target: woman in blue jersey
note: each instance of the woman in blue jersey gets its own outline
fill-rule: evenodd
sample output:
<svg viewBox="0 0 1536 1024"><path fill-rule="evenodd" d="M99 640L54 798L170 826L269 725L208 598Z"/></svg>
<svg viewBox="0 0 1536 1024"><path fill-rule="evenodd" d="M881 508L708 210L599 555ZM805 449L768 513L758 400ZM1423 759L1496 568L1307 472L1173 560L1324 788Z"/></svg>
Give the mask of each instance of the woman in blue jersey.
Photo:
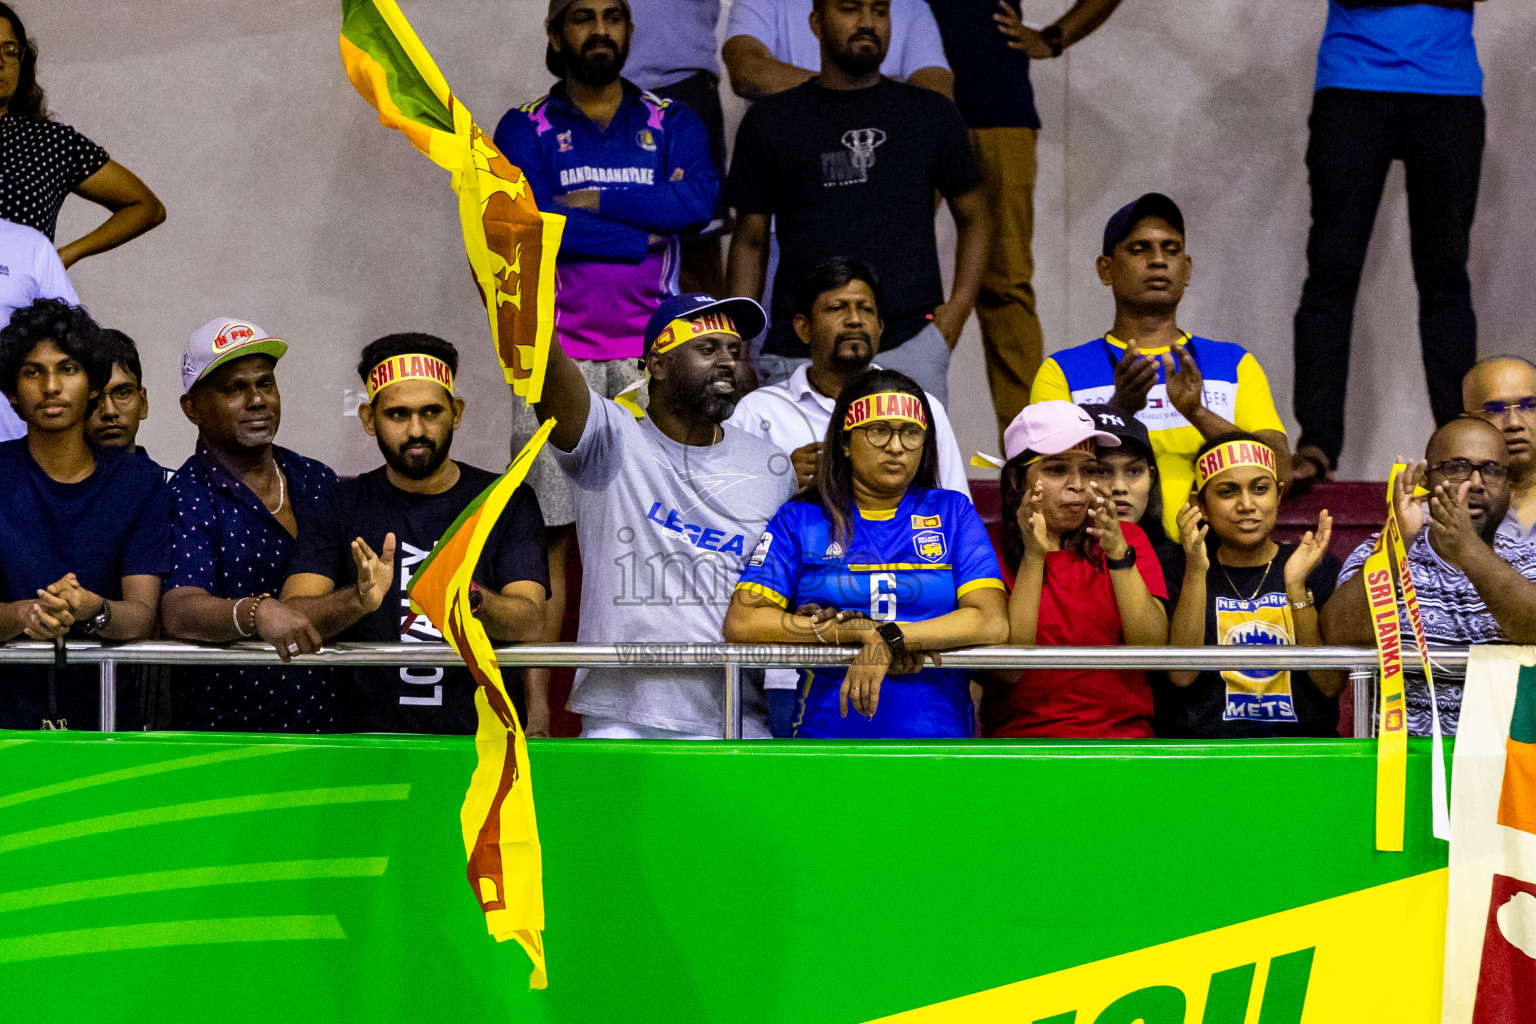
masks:
<svg viewBox="0 0 1536 1024"><path fill-rule="evenodd" d="M841 738L953 738L973 736L973 717L966 672L923 666L926 652L1006 641L1008 629L1005 595L997 560L978 514L965 495L937 488L937 452L930 409L921 388L901 373L874 369L846 385L832 414L821 461L811 485L784 505L768 525L744 570L722 627L726 641L740 643L818 643L861 646L861 654L851 666L808 669L803 672L795 724L796 737Z"/></svg>

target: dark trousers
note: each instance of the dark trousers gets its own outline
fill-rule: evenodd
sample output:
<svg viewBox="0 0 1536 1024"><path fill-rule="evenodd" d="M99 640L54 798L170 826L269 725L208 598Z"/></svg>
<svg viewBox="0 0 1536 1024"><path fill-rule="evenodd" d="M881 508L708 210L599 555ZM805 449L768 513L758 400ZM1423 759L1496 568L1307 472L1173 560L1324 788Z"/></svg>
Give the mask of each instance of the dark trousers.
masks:
<svg viewBox="0 0 1536 1024"><path fill-rule="evenodd" d="M1335 463L1343 444L1345 400L1354 309L1370 236L1391 161L1404 161L1409 211L1412 263L1419 296L1419 331L1432 411L1439 426L1461 414L1461 379L1476 360L1476 326L1467 271L1470 232L1474 218L1485 135L1485 111L1480 97L1373 92L1328 88L1315 93L1307 155L1313 220L1308 243L1308 274L1294 321L1294 410L1301 429L1300 445L1316 445Z"/></svg>

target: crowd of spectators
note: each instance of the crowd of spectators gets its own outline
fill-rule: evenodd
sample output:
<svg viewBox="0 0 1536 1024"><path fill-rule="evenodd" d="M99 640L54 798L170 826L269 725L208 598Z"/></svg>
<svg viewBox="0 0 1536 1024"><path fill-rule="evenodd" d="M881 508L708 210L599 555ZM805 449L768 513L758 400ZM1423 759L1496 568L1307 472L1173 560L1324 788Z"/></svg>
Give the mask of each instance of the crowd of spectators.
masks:
<svg viewBox="0 0 1536 1024"><path fill-rule="evenodd" d="M1101 668L967 672L943 666L943 651L972 646L1277 646L1375 642L1361 567L1375 539L1339 562L1326 510L1296 544L1273 537L1283 495L1326 478L1338 461L1352 307L1387 166L1407 163L1423 351L1437 430L1392 493L1430 644L1536 643L1536 365L1516 355L1478 360L1466 265L1484 128L1470 5L1330 0L1311 122L1312 236L1296 329L1298 448L1293 452L1262 366L1242 345L1195 335L1177 319L1192 268L1185 212L1165 193L1143 194L1108 216L1095 269L1115 305L1104 335L1045 356L1030 280L1037 117L1028 72L1105 24L1119 0L1081 0L1037 31L1010 6L935 0L734 0L717 58L718 0L549 0L545 59L554 87L502 117L494 142L526 175L539 205L567 216L557 267L555 334L542 400L514 403L513 451L552 417L549 443L495 526L473 575L471 609L498 644L556 639L565 612L567 551L575 544L584 560L578 640L595 643L840 645L860 649L853 663L746 675L743 735L756 738L1181 737L1206 739L1336 735L1343 673L1257 670L1148 672ZM0 448L0 639L175 639L215 644L257 638L273 647L273 665L141 673L134 726L226 731L468 733L475 729L474 685L466 669L287 664L330 641L435 642L441 635L409 609L410 575L494 474L449 457L464 412L458 348L430 333L388 334L361 350L359 426L377 442L383 465L352 478L276 443L282 407L277 371L290 343L244 319L220 316L191 333L181 364L181 412L197 429L196 450L172 473L136 443L150 401L134 340L95 322L69 284L68 265L149 231L165 214L148 187L44 108L33 45L14 10L0 7L0 387L16 420ZM658 666L581 669L568 702L587 738L717 737L725 710L717 669ZM949 416L949 358L971 313L979 318L1001 450L1002 539L995 547L975 507ZM9 669L0 692L0 729L94 723L95 669ZM550 733L550 673L531 669L509 679L530 736ZM112 211L100 228L55 250L56 213L71 192ZM728 165L719 90L722 61L732 89L750 101ZM952 285L943 290L935 202L945 204L957 227ZM1409 680L1410 728L1428 731L1429 691ZM1454 678L1439 686L1440 714L1454 733L1461 692Z"/></svg>

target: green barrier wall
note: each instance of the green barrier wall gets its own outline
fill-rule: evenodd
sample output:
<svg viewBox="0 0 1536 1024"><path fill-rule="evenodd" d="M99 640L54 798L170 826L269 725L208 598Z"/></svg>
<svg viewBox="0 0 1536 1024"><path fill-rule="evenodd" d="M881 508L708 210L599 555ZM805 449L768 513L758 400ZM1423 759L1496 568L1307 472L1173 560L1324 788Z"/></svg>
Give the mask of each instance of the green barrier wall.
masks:
<svg viewBox="0 0 1536 1024"><path fill-rule="evenodd" d="M1407 852L1373 851L1374 745L1355 741L1264 743L693 744L539 741L530 744L546 876L549 990L527 991L528 963L517 946L492 942L464 878L458 811L474 759L471 739L290 738L0 733L0 1013L6 1021L437 1021L468 1017L523 1022L864 1022L1443 868L1446 845L1428 837L1428 745L1411 742Z"/></svg>

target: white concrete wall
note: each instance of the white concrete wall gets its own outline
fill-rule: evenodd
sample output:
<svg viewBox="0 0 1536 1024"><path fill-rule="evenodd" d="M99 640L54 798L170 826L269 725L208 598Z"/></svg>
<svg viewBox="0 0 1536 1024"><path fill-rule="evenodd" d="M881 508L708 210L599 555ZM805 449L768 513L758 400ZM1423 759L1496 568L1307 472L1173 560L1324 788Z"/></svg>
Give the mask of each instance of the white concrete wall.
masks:
<svg viewBox="0 0 1536 1024"><path fill-rule="evenodd" d="M446 175L377 122L344 77L337 54L339 5L328 0L173 0L141 5L92 0L16 0L42 50L41 78L57 117L80 128L148 181L169 208L167 224L129 247L83 262L73 273L78 291L102 322L127 330L143 347L154 412L141 438L160 460L176 465L190 450L194 433L176 408L178 358L189 332L214 315L245 315L294 343L280 376L287 402L280 441L352 473L378 464L377 452L349 412L359 385L353 368L362 345L386 331L427 330L453 339L468 356L460 378L470 406L455 454L491 468L506 460L507 402L463 255ZM1199 334L1242 342L1260 356L1290 422L1291 320L1303 277L1308 203L1303 157L1316 47L1327 10L1322 0L1127 0L1109 24L1061 60L1036 65L1042 132L1036 242L1037 283L1048 351L1086 340L1108 327L1113 311L1091 268L1103 222L1115 207L1146 190L1166 190L1185 206L1196 271L1180 320ZM1536 290L1529 281L1536 239L1536 9L1526 0L1479 3L1477 35L1487 79L1489 141L1471 263L1482 350L1536 354ZM1345 477L1380 477L1392 455L1419 451L1431 427L1420 364L1401 174L1393 173L1378 220L1357 320ZM404 9L462 99L489 131L505 108L545 91L541 0L404 0ZM978 333L971 322L952 368L952 395L984 390ZM950 410L966 449L995 446L991 409L976 401ZM71 198L60 219L60 241L79 235L98 219L98 208ZM1027 19L1047 22L1066 6L1062 0L1023 0ZM727 96L732 131L741 104ZM953 235L945 217L946 263Z"/></svg>

